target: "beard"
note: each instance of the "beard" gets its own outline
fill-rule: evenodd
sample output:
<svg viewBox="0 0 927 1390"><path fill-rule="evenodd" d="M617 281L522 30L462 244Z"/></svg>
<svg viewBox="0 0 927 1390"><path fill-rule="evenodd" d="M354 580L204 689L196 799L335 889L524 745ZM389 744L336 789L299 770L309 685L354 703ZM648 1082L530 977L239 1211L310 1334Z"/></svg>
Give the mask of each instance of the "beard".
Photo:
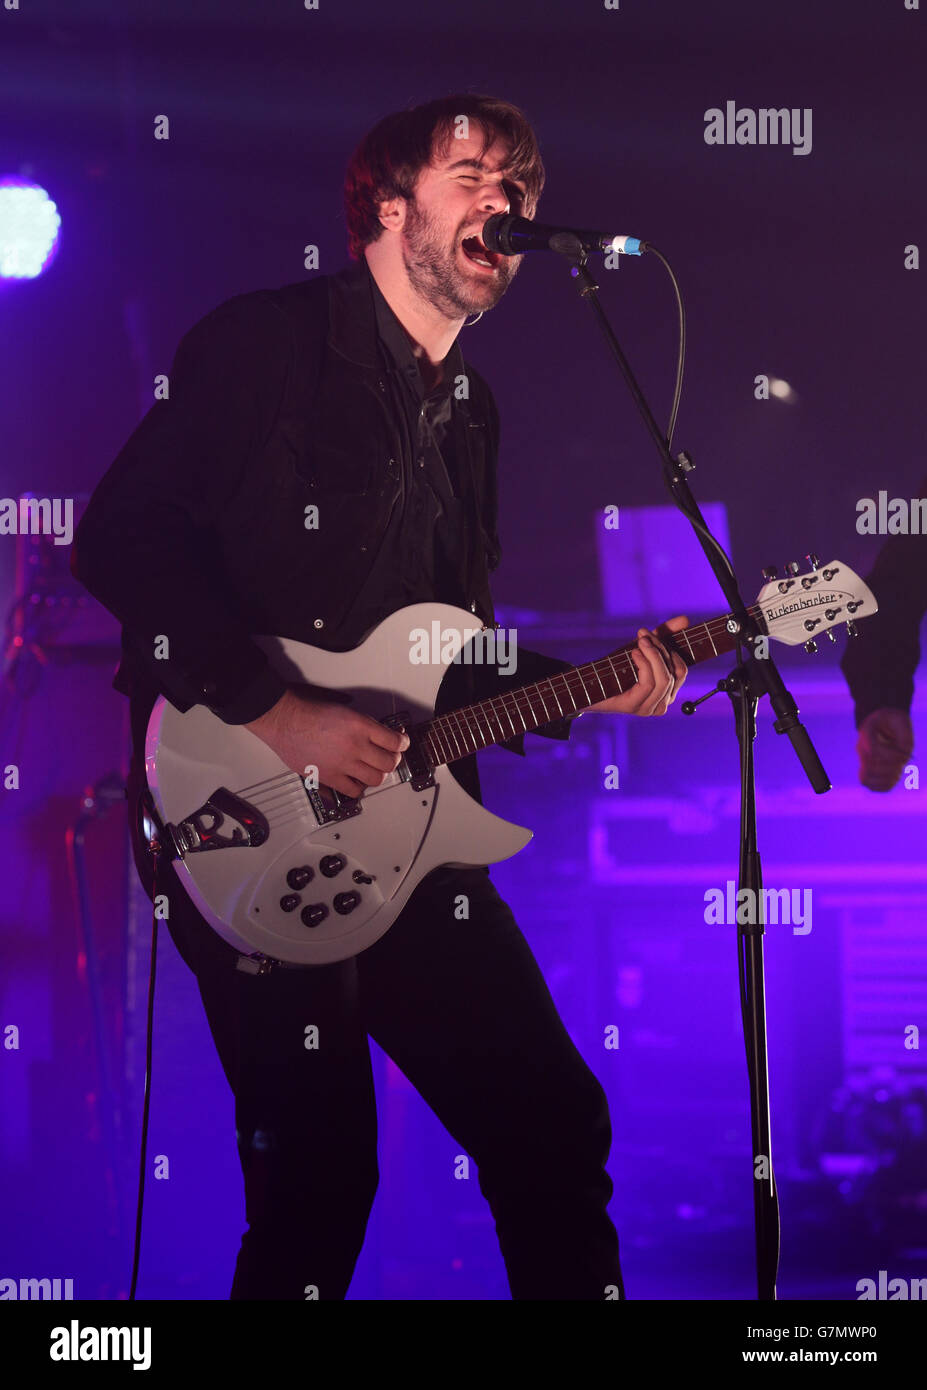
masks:
<svg viewBox="0 0 927 1390"><path fill-rule="evenodd" d="M453 319L491 309L499 302L518 270L523 257L501 257L494 275L490 276L476 270L468 274L461 269L458 252L463 225L458 231L451 246L447 244L448 232L440 223L421 209L413 197L409 200L401 247L403 263L412 286L420 296L448 318Z"/></svg>

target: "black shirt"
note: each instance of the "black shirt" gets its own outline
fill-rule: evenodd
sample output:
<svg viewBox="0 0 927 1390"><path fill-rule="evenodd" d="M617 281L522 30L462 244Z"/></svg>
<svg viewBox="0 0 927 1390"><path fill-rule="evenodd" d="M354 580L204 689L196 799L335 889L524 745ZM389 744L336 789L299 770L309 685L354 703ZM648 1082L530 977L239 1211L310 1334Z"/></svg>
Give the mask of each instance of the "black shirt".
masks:
<svg viewBox="0 0 927 1390"><path fill-rule="evenodd" d="M466 515L470 502L465 482L467 474L456 459L451 424L454 392L467 382L460 345L455 341L441 365L442 379L429 393L406 332L370 275L379 346L388 401L402 432L401 493L370 572L352 610L351 625L359 635L402 606L432 600L467 606L462 576L473 518Z"/></svg>

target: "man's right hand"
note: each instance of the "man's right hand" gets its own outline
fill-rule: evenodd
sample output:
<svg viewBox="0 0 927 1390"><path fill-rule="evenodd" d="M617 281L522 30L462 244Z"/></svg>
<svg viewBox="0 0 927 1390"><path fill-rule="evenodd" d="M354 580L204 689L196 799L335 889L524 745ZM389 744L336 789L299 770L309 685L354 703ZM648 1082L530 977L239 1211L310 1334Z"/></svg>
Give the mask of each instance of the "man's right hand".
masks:
<svg viewBox="0 0 927 1390"><path fill-rule="evenodd" d="M319 786L333 788L343 795L356 798L369 786L377 786L398 766L402 753L410 746L408 737L343 704L316 699L290 689L260 718L243 726L267 744L290 769L305 778L313 767L317 769Z"/></svg>
<svg viewBox="0 0 927 1390"><path fill-rule="evenodd" d="M880 708L870 713L861 723L856 747L860 758L859 781L873 791L889 791L897 782L914 749L913 728L909 714L904 709Z"/></svg>

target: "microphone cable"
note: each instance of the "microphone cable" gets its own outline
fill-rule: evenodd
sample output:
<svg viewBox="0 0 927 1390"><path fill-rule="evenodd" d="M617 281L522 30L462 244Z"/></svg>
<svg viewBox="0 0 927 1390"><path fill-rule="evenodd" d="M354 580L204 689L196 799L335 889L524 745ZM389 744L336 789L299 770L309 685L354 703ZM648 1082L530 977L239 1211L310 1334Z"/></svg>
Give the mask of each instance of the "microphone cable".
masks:
<svg viewBox="0 0 927 1390"><path fill-rule="evenodd" d="M156 976L158 937L157 899L158 895L158 871L163 849L163 844L151 818L145 808L145 794L141 798L143 813L151 830L148 845L153 865L152 898L152 927L147 1008L145 1066L138 1188L132 1271L128 1301L135 1301L139 1269L150 1107L153 1045L153 1022Z"/></svg>

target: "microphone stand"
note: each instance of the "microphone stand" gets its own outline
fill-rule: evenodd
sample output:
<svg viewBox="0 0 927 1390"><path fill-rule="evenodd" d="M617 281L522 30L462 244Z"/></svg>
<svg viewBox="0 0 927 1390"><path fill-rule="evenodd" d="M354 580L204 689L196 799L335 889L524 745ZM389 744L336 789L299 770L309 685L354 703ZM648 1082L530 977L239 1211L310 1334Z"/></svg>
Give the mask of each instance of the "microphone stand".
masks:
<svg viewBox="0 0 927 1390"><path fill-rule="evenodd" d="M775 714L775 732L787 734L815 793L825 793L832 786L807 732L798 717L799 710L771 658L756 656L755 639L763 636L748 613L726 556L707 526L685 477L695 467L688 453L673 456L597 298L599 286L587 267L585 249L577 236L561 232L551 247L571 262L571 274L583 299L590 306L657 450L670 496L692 526L731 611L730 630L738 636L739 662L711 694L726 690L732 701L740 759L741 791L740 844L737 903L739 919L742 889L751 890L746 904L753 904L752 920L738 925L738 966L750 1095L757 1289L758 1301L775 1301L780 1239L779 1209L771 1149L763 944L765 922L760 854L757 843L754 749L757 703L766 693ZM685 713L693 714L698 701L682 706Z"/></svg>

